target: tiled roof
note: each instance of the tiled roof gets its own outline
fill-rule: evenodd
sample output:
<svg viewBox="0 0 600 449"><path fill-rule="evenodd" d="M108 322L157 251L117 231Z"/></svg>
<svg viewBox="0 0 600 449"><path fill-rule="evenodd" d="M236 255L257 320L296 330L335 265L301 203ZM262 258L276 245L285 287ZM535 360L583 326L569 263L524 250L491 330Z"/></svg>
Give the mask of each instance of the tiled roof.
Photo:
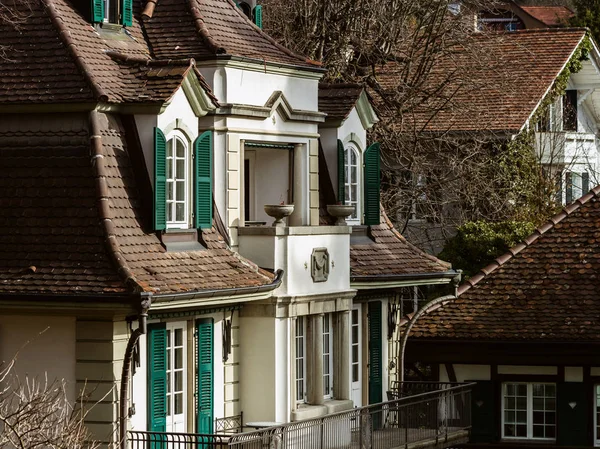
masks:
<svg viewBox="0 0 600 449"><path fill-rule="evenodd" d="M362 86L355 84L331 84L321 83L319 86L319 111L327 113L327 120L342 120L346 119L358 100L363 90Z"/></svg>
<svg viewBox="0 0 600 449"><path fill-rule="evenodd" d="M123 127L117 118L98 114L102 158L91 158L90 153L90 132L86 114L57 115L29 116L26 122L19 116L0 116L0 164L4 174L0 182L0 267L0 293L58 294L67 295L122 295L141 290L166 293L268 285L274 277L229 250L214 229L202 232L208 247L205 251L166 252L155 233L144 232L140 224L144 214L126 143ZM102 163L105 182L100 180L99 159Z"/></svg>
<svg viewBox="0 0 600 449"><path fill-rule="evenodd" d="M548 26L558 26L566 24L570 18L574 16L574 12L564 6L520 6L521 9L539 21Z"/></svg>
<svg viewBox="0 0 600 449"><path fill-rule="evenodd" d="M378 276L387 277L397 275L414 275L440 273L447 273L451 271L450 264L425 253L410 243L395 229L382 208L380 225L370 227L370 232L373 242L366 243L352 244L350 249L351 269L351 280L359 281L363 278L369 278Z"/></svg>
<svg viewBox="0 0 600 449"><path fill-rule="evenodd" d="M271 282L274 277L258 271L258 267L229 250L214 228L202 233L209 249L198 251L174 252L166 252L155 233L147 233L142 230L138 219L142 214L139 195L136 188L130 160L128 156L124 128L117 118L100 114L101 135L110 200L110 211L115 228L115 235L126 263L138 283L144 290L157 291L164 293L182 292L209 289L218 289L259 286Z"/></svg>
<svg viewBox="0 0 600 449"><path fill-rule="evenodd" d="M42 3L38 1L26 2L14 2L17 14L21 19L16 26L0 20L0 102L7 104L23 103L76 102L93 101L93 95L89 85L64 44L46 12Z"/></svg>
<svg viewBox="0 0 600 449"><path fill-rule="evenodd" d="M474 34L470 39L476 39L477 54L473 54L468 41L466 45L457 44L453 51L448 51L434 63L428 84L422 88L422 97L426 98L434 92L431 97L419 103L410 114L406 113L396 125L399 131L429 131L436 132L459 131L481 131L515 132L520 130L548 91L586 33L585 29L557 29L526 30L504 33ZM384 92L393 92L398 86L401 67L394 61L376 69L378 82ZM371 90L379 117L387 117L386 110L378 93Z"/></svg>
<svg viewBox="0 0 600 449"><path fill-rule="evenodd" d="M539 228L528 238L463 284L458 291L459 297L422 317L416 324L410 338L422 339L501 340L600 340L600 301L598 297L598 285L600 269L600 186L567 207Z"/></svg>

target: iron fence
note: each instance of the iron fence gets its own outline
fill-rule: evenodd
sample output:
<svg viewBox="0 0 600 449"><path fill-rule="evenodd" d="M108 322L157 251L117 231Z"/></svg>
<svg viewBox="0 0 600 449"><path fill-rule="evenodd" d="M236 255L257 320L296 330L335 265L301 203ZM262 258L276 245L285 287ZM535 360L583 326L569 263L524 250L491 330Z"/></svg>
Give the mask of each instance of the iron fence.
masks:
<svg viewBox="0 0 600 449"><path fill-rule="evenodd" d="M128 431L129 449L205 449L222 448L245 449L390 449L433 448L448 447L467 442L471 425L471 384L437 383L437 389L432 391L433 383L417 386L406 381L406 386L399 385L396 394L403 396L393 400L313 419L291 423L251 432L226 435L209 435L178 433ZM417 388L432 390L408 396L404 394Z"/></svg>
<svg viewBox="0 0 600 449"><path fill-rule="evenodd" d="M129 449L200 449L227 448L228 444L228 437L221 435L211 435L184 433L134 431L128 431Z"/></svg>
<svg viewBox="0 0 600 449"><path fill-rule="evenodd" d="M456 382L419 381L391 381L391 389L388 395L388 400L398 399L398 398L420 394L435 391L442 390L458 386L464 385L464 383Z"/></svg>
<svg viewBox="0 0 600 449"><path fill-rule="evenodd" d="M472 384L459 384L453 386L364 407L319 418L287 424L257 431L239 434L231 437L228 446L237 449L382 449L407 448L418 443L422 447L429 445L438 447L445 442L449 445L467 441L471 423L470 397Z"/></svg>

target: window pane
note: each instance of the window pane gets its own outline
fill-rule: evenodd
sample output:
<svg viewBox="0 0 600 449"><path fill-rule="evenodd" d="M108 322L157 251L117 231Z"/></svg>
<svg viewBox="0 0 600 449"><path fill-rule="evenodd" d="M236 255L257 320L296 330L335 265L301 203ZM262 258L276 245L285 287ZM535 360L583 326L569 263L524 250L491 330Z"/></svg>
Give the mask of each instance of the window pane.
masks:
<svg viewBox="0 0 600 449"><path fill-rule="evenodd" d="M170 139L167 143L167 157L172 157L173 155L173 139Z"/></svg>
<svg viewBox="0 0 600 449"><path fill-rule="evenodd" d="M357 187L356 185L352 185L351 188L351 199L354 201L356 201L357 197Z"/></svg>
<svg viewBox="0 0 600 449"><path fill-rule="evenodd" d="M167 207L167 221L173 221L173 211L172 204L168 204Z"/></svg>
<svg viewBox="0 0 600 449"><path fill-rule="evenodd" d="M533 437L536 438L543 438L544 436L544 426L536 425L534 425L533 428Z"/></svg>
<svg viewBox="0 0 600 449"><path fill-rule="evenodd" d="M540 384L534 384L533 387L533 396L536 397L543 397L544 395L544 385Z"/></svg>
<svg viewBox="0 0 600 449"><path fill-rule="evenodd" d="M519 396L527 396L527 385L525 384L518 384L517 387L516 394Z"/></svg>
<svg viewBox="0 0 600 449"><path fill-rule="evenodd" d="M183 412L183 393L181 393L175 394L175 398L174 396L175 402L175 414L182 414Z"/></svg>
<svg viewBox="0 0 600 449"><path fill-rule="evenodd" d="M185 173L185 160L181 159L177 159L176 162L176 174L175 174L177 179L184 179L186 178Z"/></svg>
<svg viewBox="0 0 600 449"><path fill-rule="evenodd" d="M167 200L170 201L174 200L173 193L173 182L167 182Z"/></svg>
<svg viewBox="0 0 600 449"><path fill-rule="evenodd" d="M546 385L545 388L546 397L555 397L556 393L556 390L555 385Z"/></svg>
<svg viewBox="0 0 600 449"><path fill-rule="evenodd" d="M176 200L181 201L185 199L185 182L183 181L177 181L176 184Z"/></svg>
<svg viewBox="0 0 600 449"><path fill-rule="evenodd" d="M352 380L353 382L357 382L359 379L359 369L358 365L354 364L352 367Z"/></svg>
<svg viewBox="0 0 600 449"><path fill-rule="evenodd" d="M167 393L171 393L172 389L171 388L171 377L170 372L167 372Z"/></svg>
<svg viewBox="0 0 600 449"><path fill-rule="evenodd" d="M505 408L510 409L515 409L516 405L516 399L513 397L507 397L506 400L505 404Z"/></svg>
<svg viewBox="0 0 600 449"><path fill-rule="evenodd" d="M356 152L354 150L350 150L351 158L351 162L349 163L353 166L355 166L357 165L357 161Z"/></svg>
<svg viewBox="0 0 600 449"><path fill-rule="evenodd" d="M167 159L166 164L166 172L167 178L168 178L172 179L173 177L172 168L173 170L173 160L171 159Z"/></svg>
<svg viewBox="0 0 600 449"><path fill-rule="evenodd" d="M174 387L174 391L179 391L179 392L183 390L183 371L175 371L174 375L175 383Z"/></svg>
<svg viewBox="0 0 600 449"><path fill-rule="evenodd" d="M358 326L352 326L352 343L358 343Z"/></svg>
<svg viewBox="0 0 600 449"><path fill-rule="evenodd" d="M527 412L525 411L521 411L517 412L517 422L521 424L526 424L527 422Z"/></svg>
<svg viewBox="0 0 600 449"><path fill-rule="evenodd" d="M518 397L517 400L517 409L520 410L526 410L527 408L527 399L522 397Z"/></svg>
<svg viewBox="0 0 600 449"><path fill-rule="evenodd" d="M519 437L526 437L527 435L527 426L525 425L517 425L516 428L517 429L516 436Z"/></svg>
<svg viewBox="0 0 600 449"><path fill-rule="evenodd" d="M545 410L555 410L555 399L553 398L547 398L545 401Z"/></svg>
<svg viewBox="0 0 600 449"><path fill-rule="evenodd" d="M505 411L505 422L508 423L514 423L515 421L515 412L513 411Z"/></svg>
<svg viewBox="0 0 600 449"><path fill-rule="evenodd" d="M184 158L185 156L185 148L182 141L178 139L177 138L176 152L176 156L179 158Z"/></svg>
<svg viewBox="0 0 600 449"><path fill-rule="evenodd" d="M542 398L535 398L534 396L533 401L533 410L544 410L544 399Z"/></svg>
<svg viewBox="0 0 600 449"><path fill-rule="evenodd" d="M548 438L555 438L555 427L553 426L546 426L545 431L545 437Z"/></svg>
<svg viewBox="0 0 600 449"><path fill-rule="evenodd" d="M513 424L506 424L504 427L504 435L507 437L512 437L516 436L515 427Z"/></svg>
<svg viewBox="0 0 600 449"><path fill-rule="evenodd" d="M357 182L357 169L356 167L352 167L351 170L351 175L350 179L352 183L356 184Z"/></svg>
<svg viewBox="0 0 600 449"><path fill-rule="evenodd" d="M544 424L544 413L542 412L533 411L533 423L536 424Z"/></svg>
<svg viewBox="0 0 600 449"><path fill-rule="evenodd" d="M550 424L554 425L555 423L555 413L553 412L546 412L545 421L546 424Z"/></svg>
<svg viewBox="0 0 600 449"><path fill-rule="evenodd" d="M167 395L167 414L168 416L172 416L173 414L171 408L171 396L169 395Z"/></svg>
<svg viewBox="0 0 600 449"><path fill-rule="evenodd" d="M352 360L353 362L357 362L358 360L358 353L359 355L358 347L357 345L353 345L352 348Z"/></svg>
<svg viewBox="0 0 600 449"><path fill-rule="evenodd" d="M185 219L185 207L183 203L177 203L176 206L176 221L184 221Z"/></svg>
<svg viewBox="0 0 600 449"><path fill-rule="evenodd" d="M183 367L183 348L176 348L175 351L175 369L182 369Z"/></svg>

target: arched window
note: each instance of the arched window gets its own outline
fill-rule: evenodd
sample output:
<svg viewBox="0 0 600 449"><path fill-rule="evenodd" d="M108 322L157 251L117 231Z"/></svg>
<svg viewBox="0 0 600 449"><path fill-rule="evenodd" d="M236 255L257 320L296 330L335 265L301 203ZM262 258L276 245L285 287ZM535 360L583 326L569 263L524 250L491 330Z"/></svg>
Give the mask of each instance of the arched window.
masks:
<svg viewBox="0 0 600 449"><path fill-rule="evenodd" d="M179 133L175 133L168 138L167 143L166 172L167 192L166 197L167 227L176 228L186 228L189 226L190 196L190 156L189 145L184 137Z"/></svg>
<svg viewBox="0 0 600 449"><path fill-rule="evenodd" d="M352 145L346 145L344 153L345 179L345 204L355 206L354 213L349 218L349 220L359 220L360 214L360 208L361 204L360 199L360 158L358 150Z"/></svg>

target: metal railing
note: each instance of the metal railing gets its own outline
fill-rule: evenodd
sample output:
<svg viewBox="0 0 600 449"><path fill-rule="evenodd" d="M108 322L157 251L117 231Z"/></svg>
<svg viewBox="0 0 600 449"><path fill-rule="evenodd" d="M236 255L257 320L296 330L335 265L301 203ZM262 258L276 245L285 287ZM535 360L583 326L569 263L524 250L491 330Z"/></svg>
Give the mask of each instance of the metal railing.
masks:
<svg viewBox="0 0 600 449"><path fill-rule="evenodd" d="M379 449L408 448L418 443L420 447L435 446L445 443L452 444L467 441L471 423L470 397L472 384L460 384L445 388L334 414L319 418L281 425L258 431L239 434L231 437L228 444L231 448L242 449Z"/></svg>
<svg viewBox="0 0 600 449"><path fill-rule="evenodd" d="M184 433L164 432L128 431L129 449L200 449L227 448L228 444L228 437L223 435L212 435Z"/></svg>
<svg viewBox="0 0 600 449"><path fill-rule="evenodd" d="M215 432L218 434L231 434L244 432L243 431L244 426L243 421L243 412L239 412L241 413L238 415L215 419Z"/></svg>
<svg viewBox="0 0 600 449"><path fill-rule="evenodd" d="M464 383L456 382L419 381L405 381L401 382L397 381L391 381L391 389L388 393L388 400L398 399L402 397L410 396L434 391L443 390L453 387L465 385Z"/></svg>
<svg viewBox="0 0 600 449"><path fill-rule="evenodd" d="M226 435L206 435L194 434L132 431L128 432L129 449L206 449L219 448L248 449L393 449L397 448L408 449L419 447L421 449L446 447L467 442L471 425L471 390L473 384L406 382L397 386L396 395L403 395L397 399L313 419L290 423L251 432ZM427 390L407 397L406 393L418 389Z"/></svg>

